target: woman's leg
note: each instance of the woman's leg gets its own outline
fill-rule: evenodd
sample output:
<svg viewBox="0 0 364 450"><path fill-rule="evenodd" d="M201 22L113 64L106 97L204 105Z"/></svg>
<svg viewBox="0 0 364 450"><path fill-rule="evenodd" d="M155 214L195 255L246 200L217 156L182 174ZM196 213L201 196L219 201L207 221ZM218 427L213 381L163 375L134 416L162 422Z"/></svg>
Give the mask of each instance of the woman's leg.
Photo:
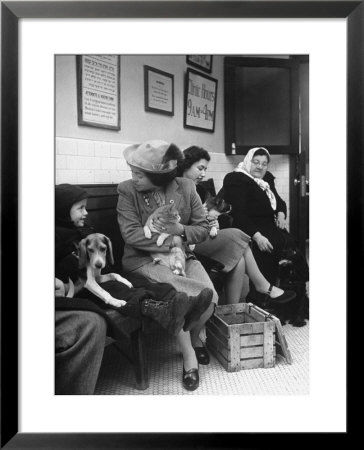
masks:
<svg viewBox="0 0 364 450"><path fill-rule="evenodd" d="M175 288L179 292L184 292L189 296L195 296L200 294L203 289L210 288L213 292L212 303L218 303L218 295L215 290L211 280L207 273L199 261L195 260L188 260L186 263L186 277L178 276L174 275L169 268L161 265L149 264L145 265L138 269L138 272L143 275L148 279L155 282L167 282ZM191 333L189 338L193 345L193 347L198 340L198 335L206 322L212 314L214 310L213 304L207 308L207 309L196 322L188 334ZM179 334L178 336L183 336L183 334Z"/></svg>
<svg viewBox="0 0 364 450"><path fill-rule="evenodd" d="M246 267L245 255L244 254L236 265L230 272L226 274L226 277L224 285L224 289L226 301L227 304L234 304L239 302L244 282L245 269Z"/></svg>
<svg viewBox="0 0 364 450"><path fill-rule="evenodd" d="M190 333L182 331L177 335L177 341L181 348L182 353L183 357L183 361L184 369L187 371L193 368L198 368L198 364L195 352L192 345L191 340Z"/></svg>
<svg viewBox="0 0 364 450"><path fill-rule="evenodd" d="M193 326L190 331L191 341L193 347L202 346L202 343L199 338L200 331L202 330L204 326L207 321L211 316L218 301L218 296L214 288L211 280L207 273L199 261L193 260L188 260L186 267L186 273L189 278L189 283L193 282L196 283L197 281L203 285L201 286L207 287L212 289L214 293L211 305L207 309L201 316L199 320Z"/></svg>
<svg viewBox="0 0 364 450"><path fill-rule="evenodd" d="M207 321L211 316L213 313L215 307L213 302L211 304L208 308L201 316L199 320L191 330L190 333L192 346L195 347L202 346L202 343L199 337L199 335L204 326Z"/></svg>
<svg viewBox="0 0 364 450"><path fill-rule="evenodd" d="M286 238L282 232L272 223L264 223L266 224L261 224L260 229L261 234L269 240L273 247L273 252L264 252L260 250L255 242L252 242L252 253L260 270L269 283L276 284L279 270L279 261L281 253L286 241Z"/></svg>
<svg viewBox="0 0 364 450"><path fill-rule="evenodd" d="M244 282L244 275L246 271L250 279L253 283L257 291L262 293L268 291L270 284L266 278L263 275L258 266L250 248L251 247L247 247L244 254L236 266L226 276L226 280L224 284L224 288L226 301L227 304L234 304L239 302ZM275 297L280 295L284 292L281 289L274 287L271 296Z"/></svg>
<svg viewBox="0 0 364 450"><path fill-rule="evenodd" d="M261 293L264 293L268 291L270 284L268 280L264 277L257 264L253 254L249 246L245 253L245 259L247 275L253 283L257 291ZM271 293L272 298L276 297L282 294L283 290L274 286Z"/></svg>

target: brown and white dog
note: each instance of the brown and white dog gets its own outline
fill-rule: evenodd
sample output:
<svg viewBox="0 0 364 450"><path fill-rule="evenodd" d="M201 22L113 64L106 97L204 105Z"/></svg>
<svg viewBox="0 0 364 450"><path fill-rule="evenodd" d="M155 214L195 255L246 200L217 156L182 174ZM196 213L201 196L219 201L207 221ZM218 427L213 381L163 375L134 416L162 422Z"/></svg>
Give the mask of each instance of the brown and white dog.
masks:
<svg viewBox="0 0 364 450"><path fill-rule="evenodd" d="M79 269L86 272L86 277L80 276L74 286L71 280L67 296L72 297L83 288L87 289L106 303L118 307L122 306L126 304L125 300L120 300L113 297L97 283L115 280L125 284L131 288L132 284L126 279L115 273L101 274L101 270L106 266L107 259L113 266L114 260L112 250L112 245L110 239L105 235L98 233L94 233L81 240L77 247L78 251L79 265Z"/></svg>

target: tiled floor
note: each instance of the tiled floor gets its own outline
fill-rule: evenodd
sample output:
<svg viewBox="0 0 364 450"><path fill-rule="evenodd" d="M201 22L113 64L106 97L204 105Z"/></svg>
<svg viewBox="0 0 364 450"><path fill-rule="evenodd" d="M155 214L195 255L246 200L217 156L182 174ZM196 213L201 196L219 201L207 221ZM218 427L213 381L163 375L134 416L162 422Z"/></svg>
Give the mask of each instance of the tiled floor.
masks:
<svg viewBox="0 0 364 450"><path fill-rule="evenodd" d="M227 372L212 355L209 366L200 366L200 386L196 391L190 392L184 389L181 382L182 370L182 357L176 345L175 340L161 330L148 335L146 342L150 375L150 387L143 391L134 389L134 375L132 366L113 345L106 346L104 358L96 391L96 395L228 395L232 394L243 395L309 395L309 325L297 328L287 324L283 329L293 361L290 366L280 355L276 360L275 368L243 370L239 372Z"/></svg>

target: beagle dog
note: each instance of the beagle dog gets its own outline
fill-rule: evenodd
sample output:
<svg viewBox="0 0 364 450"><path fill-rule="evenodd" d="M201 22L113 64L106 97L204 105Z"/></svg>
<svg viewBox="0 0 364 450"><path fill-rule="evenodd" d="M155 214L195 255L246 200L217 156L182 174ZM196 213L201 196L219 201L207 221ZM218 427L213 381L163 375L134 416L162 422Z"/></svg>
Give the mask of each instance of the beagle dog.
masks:
<svg viewBox="0 0 364 450"><path fill-rule="evenodd" d="M80 291L83 287L87 289L106 303L118 307L122 306L126 304L125 300L120 300L113 297L98 284L111 280L115 280L125 284L130 288L134 286L126 279L115 273L101 274L101 270L106 266L107 259L113 266L114 260L112 250L112 245L110 239L105 235L98 233L94 233L81 240L77 247L78 248L79 268L86 271L86 277L80 277L75 286L70 286L69 293L70 289L73 295Z"/></svg>

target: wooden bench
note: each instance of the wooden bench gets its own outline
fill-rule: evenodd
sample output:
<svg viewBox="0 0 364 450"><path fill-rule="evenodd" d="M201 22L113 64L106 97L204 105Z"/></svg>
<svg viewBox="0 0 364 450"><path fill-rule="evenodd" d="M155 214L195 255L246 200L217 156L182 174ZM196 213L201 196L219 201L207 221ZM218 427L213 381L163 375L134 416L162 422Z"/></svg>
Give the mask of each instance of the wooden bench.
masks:
<svg viewBox="0 0 364 450"><path fill-rule="evenodd" d="M79 186L87 191L89 195L87 204L88 216L87 221L90 226L94 227L97 232L105 234L111 239L112 243L115 263L115 267L110 269L110 271L120 272L124 246L117 220L117 214L116 207L118 198L117 189L117 184L80 184ZM114 340L113 344L124 354L133 365L135 373L136 389L144 390L148 388L149 384L149 378L143 334L147 330L153 327L154 322L147 318L140 320L123 315L111 309L106 311L115 326L116 332L111 336ZM202 263L209 274L217 290L220 284L218 275L223 266L215 261L205 258L199 258ZM215 195L215 190L212 178L206 182L209 189Z"/></svg>

